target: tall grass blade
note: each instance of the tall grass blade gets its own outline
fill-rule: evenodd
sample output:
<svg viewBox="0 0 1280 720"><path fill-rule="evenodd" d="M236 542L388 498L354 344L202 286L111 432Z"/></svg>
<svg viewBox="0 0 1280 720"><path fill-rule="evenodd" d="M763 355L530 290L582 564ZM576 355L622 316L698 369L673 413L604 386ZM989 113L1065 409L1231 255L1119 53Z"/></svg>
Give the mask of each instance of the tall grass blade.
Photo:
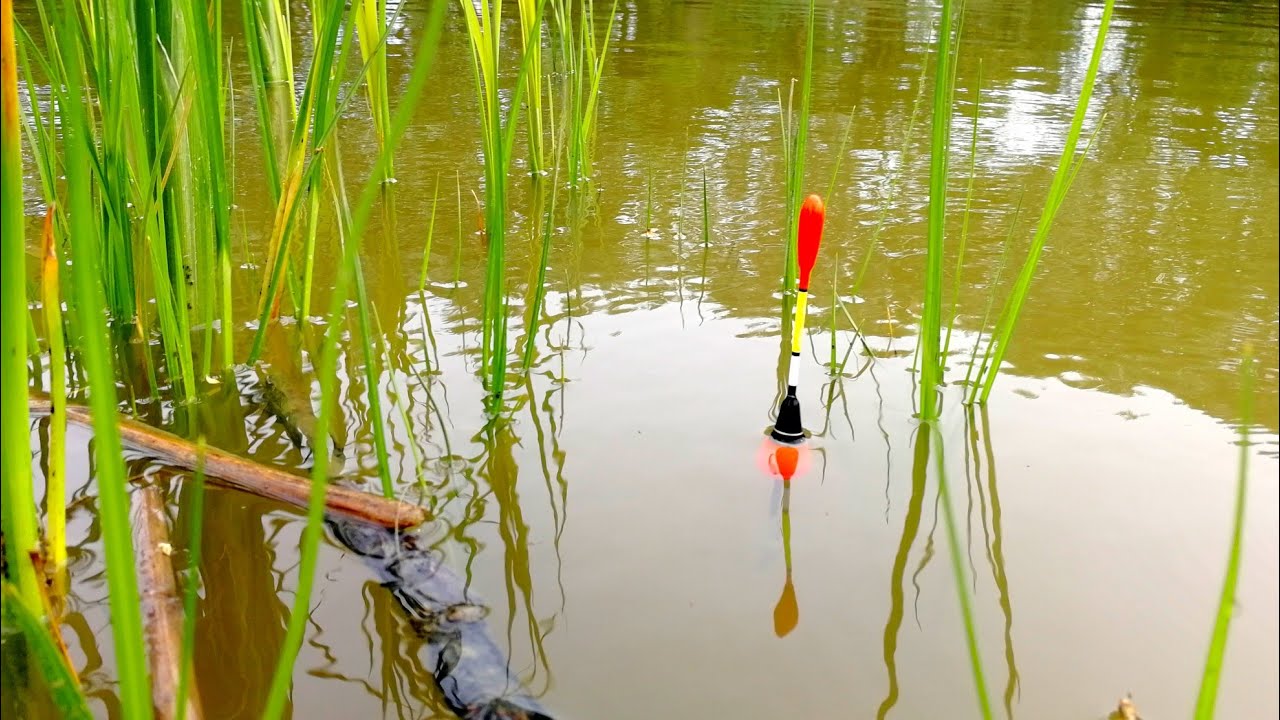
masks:
<svg viewBox="0 0 1280 720"><path fill-rule="evenodd" d="M384 146L389 129L390 117L385 41L381 40L387 32L385 0L356 0L354 9L356 20L356 29L363 61L371 66L366 77L366 88L372 117L380 150ZM387 176L383 179L390 179L394 176L393 165L389 158L386 168Z"/></svg>
<svg viewBox="0 0 1280 720"><path fill-rule="evenodd" d="M1076 106L1075 112L1058 165L1025 262L1011 292L1007 310L1002 315L995 336L995 346L988 373L984 379L981 402L987 401L1003 360L1029 289L1056 213L1066 195L1075 167L1075 152L1097 75L1114 6L1114 0L1106 0L1088 67Z"/></svg>
<svg viewBox="0 0 1280 720"><path fill-rule="evenodd" d="M9 575L26 610L38 617L42 613L37 576L31 554L39 552L34 494L32 483L28 411L25 404L28 387L28 314L22 187L22 161L20 148L17 85L16 46L12 0L0 0L0 98L3 102L0 124L0 204L0 357L0 451L0 469L3 473L2 527Z"/></svg>
<svg viewBox="0 0 1280 720"><path fill-rule="evenodd" d="M1196 720L1208 720L1214 716L1218 687L1221 676L1231 616L1234 610L1242 551L1242 542L1247 494L1248 464L1250 450L1249 433L1253 418L1254 395L1253 391L1254 377L1252 350L1247 345L1240 366L1240 417L1237 443L1239 447L1236 492L1231 538L1226 571L1196 703L1194 716Z"/></svg>
<svg viewBox="0 0 1280 720"><path fill-rule="evenodd" d="M542 46L541 15L538 11L539 0L518 0L518 7L522 31L522 51L530 56L530 69L525 78L525 94L528 105L527 123L529 150L529 166L532 174L541 174L545 165L543 134L542 87Z"/></svg>
<svg viewBox="0 0 1280 720"><path fill-rule="evenodd" d="M65 471L66 411L66 346L64 336L59 279L60 275L54 228L54 210L51 206L45 218L43 237L43 262L41 282L41 294L50 362L50 394L52 411L50 417L46 503L46 540L50 553L49 562L55 577L61 578L67 561L66 538L66 475Z"/></svg>
<svg viewBox="0 0 1280 720"><path fill-rule="evenodd" d="M951 77L953 12L951 0L942 0L940 24L935 55L934 89L932 103L931 159L929 181L928 228L923 311L918 349L921 361L920 416L925 421L936 420L938 413L937 386L941 379L939 354L945 225L946 186L951 116L948 81Z"/></svg>
<svg viewBox="0 0 1280 720"><path fill-rule="evenodd" d="M977 363L977 353L982 344L983 337L987 330L997 291L1006 266L1013 235L1022 206L1025 191L1019 193L1018 201L1013 211L1008 230L1004 239L1000 259L990 284L987 305L979 328L979 332L972 349L968 368L963 383L968 386ZM992 348L992 342L989 337L982 361L966 402L972 405L980 388L980 381L989 361Z"/></svg>
<svg viewBox="0 0 1280 720"><path fill-rule="evenodd" d="M320 411L312 444L314 456L312 471L312 491L308 508L308 517L301 544L298 584L284 642L271 685L263 720L277 720L283 713L295 663L310 613L310 599L318 556L327 481L329 447L325 433L336 410L337 341L342 331L340 320L346 300L349 277L340 271L330 301L327 327L319 355ZM431 9L416 55L416 61L400 106L394 114L388 141L380 153L377 164L364 187L352 219L351 241L344 245L344 255L356 254L377 194L391 152L401 139L423 90L433 64L443 25L445 3L436 3Z"/></svg>
<svg viewBox="0 0 1280 720"><path fill-rule="evenodd" d="M68 667L66 659L40 615L32 611L22 599L14 585L6 581L2 585L4 625L15 627L27 639L30 656L43 678L60 717L64 720L88 720L93 717L88 707L86 698L72 669Z"/></svg>
<svg viewBox="0 0 1280 720"><path fill-rule="evenodd" d="M82 364L88 376L93 424L100 520L105 555L109 605L121 705L131 717L148 719L153 716L142 627L120 437L116 425L116 390L106 322L100 311L106 302L99 264L99 227L93 222L90 150L93 138L85 109L88 103L80 81L84 75L80 45L74 42L61 45L69 102L63 103L62 123L69 229L72 246L72 282L76 295L75 310L81 336L79 347ZM60 30L63 37L75 37L81 26L72 12L62 9Z"/></svg>
<svg viewBox="0 0 1280 720"><path fill-rule="evenodd" d="M948 355L955 322L957 317L963 267L969 227L976 170L976 157L979 115L981 96L981 62L979 62L978 78L974 93L974 104L970 144L969 171L962 220L961 232L955 268L952 279L953 288L945 339L941 353L940 362L944 362Z"/></svg>
<svg viewBox="0 0 1280 720"><path fill-rule="evenodd" d="M522 362L522 372L527 374L531 366L536 345L537 333L545 300L548 268L551 243L554 231L556 212L556 201L558 193L561 165L559 153L554 151L554 167L550 189L551 196L543 223L542 239L534 298L531 307ZM559 136L563 139L564 133L562 129Z"/></svg>

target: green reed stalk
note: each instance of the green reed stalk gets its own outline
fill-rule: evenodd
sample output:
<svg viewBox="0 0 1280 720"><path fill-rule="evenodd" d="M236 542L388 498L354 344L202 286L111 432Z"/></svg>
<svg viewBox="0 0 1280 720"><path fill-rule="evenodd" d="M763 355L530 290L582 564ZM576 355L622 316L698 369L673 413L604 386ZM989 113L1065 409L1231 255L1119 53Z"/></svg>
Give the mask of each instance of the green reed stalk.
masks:
<svg viewBox="0 0 1280 720"><path fill-rule="evenodd" d="M356 21L356 29L363 61L371 66L366 79L366 88L372 117L380 149L384 145L389 131L390 115L385 41L381 40L389 30L386 20L385 0L357 0L354 10ZM386 180L394 176L393 163L388 160Z"/></svg>
<svg viewBox="0 0 1280 720"><path fill-rule="evenodd" d="M940 25L936 49L933 99L927 245L923 312L918 350L921 357L921 393L920 416L927 421L936 420L938 413L937 386L941 379L939 351L945 227L946 180L951 116L948 81L951 76L953 11L951 0L942 0Z"/></svg>
<svg viewBox="0 0 1280 720"><path fill-rule="evenodd" d="M529 150L529 166L532 174L541 174L545 165L542 99L542 40L541 19L537 0L518 0L518 6L522 32L522 51L527 54L531 54L529 71L525 78L525 94L528 105L527 119Z"/></svg>
<svg viewBox="0 0 1280 720"><path fill-rule="evenodd" d="M324 502L327 485L329 446L326 435L336 411L337 397L337 341L342 332L342 318L350 279L345 272L339 272L330 301L327 326L319 356L320 410L312 443L314 458L312 469L312 492L309 500L307 522L301 543L298 584L284 642L270 688L266 708L263 713L264 720L276 720L282 716L291 684L292 673L310 614L310 601L323 529ZM366 227L392 152L402 137L420 97L434 61L444 21L444 3L436 3L432 6L416 55L417 59L403 95L404 100L394 113L387 141L379 154L377 163L365 184L352 217L351 241L344 244L344 256L356 256L359 251L359 241ZM343 263L344 269L351 267L350 261Z"/></svg>
<svg viewBox="0 0 1280 720"><path fill-rule="evenodd" d="M359 252L344 256L348 265L346 270L354 281L359 340L365 360L364 365L367 398L380 480L384 497L394 497L394 491L387 445L386 421L382 409L381 386L381 353L376 349L368 295ZM353 222L342 171L339 143L336 137L329 142L323 155L326 175L339 221L339 236L342 244L356 243L358 248L362 239L350 236ZM322 128L330 119L338 116L337 112L330 113L329 109L337 107L338 83L329 82L319 86L320 97L315 107L315 124ZM340 78L344 76L349 46L343 46L333 77ZM379 156L385 159L380 180L386 180L392 161L392 154L388 150ZM382 49L386 34L377 39L377 48ZM365 61L365 70L369 69L372 63Z"/></svg>
<svg viewBox="0 0 1280 720"><path fill-rule="evenodd" d="M838 293L839 273L839 252L837 251L834 259L831 295L831 303L829 324L830 338L830 367L833 374L837 373L840 365L837 355L837 331L836 310L839 303Z"/></svg>
<svg viewBox="0 0 1280 720"><path fill-rule="evenodd" d="M1078 162L1074 162L1076 148L1096 79L1114 5L1114 0L1106 0L1086 75L1078 98L1075 112L1057 168L1024 265L1012 289L1007 310L1001 316L995 336L995 348L988 374L984 380L981 402L987 401L1005 355L1057 211L1065 197Z"/></svg>
<svg viewBox="0 0 1280 720"><path fill-rule="evenodd" d="M461 264L463 237L463 219L462 200L460 182L460 171L455 170L455 184L457 203L457 234L455 251L454 256L454 275L453 282L455 290L459 286L461 273Z"/></svg>
<svg viewBox="0 0 1280 720"><path fill-rule="evenodd" d="M551 196L543 223L542 244L539 259L534 300L531 306L525 345L522 360L522 372L527 375L532 364L533 354L537 344L537 332L540 325L542 310L545 300L550 250L556 215L556 201L561 167L560 154L553 148L553 161L554 167L550 189ZM563 127L560 134L562 142L564 134ZM553 145L558 146L562 143L553 141Z"/></svg>
<svg viewBox="0 0 1280 720"><path fill-rule="evenodd" d="M601 41L596 38L594 0L579 0L579 25L575 28L573 21L573 10L570 0L551 0L558 32L566 85L566 112L568 116L568 166L570 187L577 189L583 181L590 182L592 170L592 149L601 82L611 40L613 25L617 16L617 0L612 3L609 20Z"/></svg>
<svg viewBox="0 0 1280 720"><path fill-rule="evenodd" d="M646 213L646 219L645 224L646 232L653 230L652 217L653 198L652 179L652 167L646 169L646 190L647 194Z"/></svg>
<svg viewBox="0 0 1280 720"><path fill-rule="evenodd" d="M1235 606L1237 586L1241 561L1243 529L1247 497L1248 463L1250 451L1249 433L1253 418L1254 393L1253 386L1255 380L1251 347L1246 345L1240 367L1240 417L1237 443L1239 447L1236 490L1231 538L1227 563L1221 593L1196 703L1194 716L1196 720L1209 720L1214 716L1217 693L1222 670L1230 622Z"/></svg>
<svg viewBox="0 0 1280 720"><path fill-rule="evenodd" d="M6 627L13 627L27 639L29 656L39 671L49 692L59 717L65 720L90 720L93 716L89 709L86 698L72 669L68 667L65 657L55 641L45 620L30 608L20 595L15 585L6 581L2 582L4 623Z"/></svg>
<svg viewBox="0 0 1280 720"><path fill-rule="evenodd" d="M940 362L944 362L948 354L955 322L957 317L959 298L961 287L961 277L966 249L976 169L976 156L981 89L981 64L979 62L978 79L975 91L971 138L970 146L969 173L964 206L961 231L955 269L952 280L953 288L946 334Z"/></svg>
<svg viewBox="0 0 1280 720"><path fill-rule="evenodd" d="M809 121L815 34L815 2L810 0L806 18L806 42L804 68L801 83L799 118L793 124L788 120L783 129L784 153L784 165L786 169L786 208L788 221L784 260L783 301L782 314L784 319L783 345L790 342L789 335L785 330L790 317L789 306L796 287L798 271L797 259L798 227L799 210L803 193L804 171ZM793 107L789 101L784 118L791 118Z"/></svg>
<svg viewBox="0 0 1280 720"><path fill-rule="evenodd" d="M439 197L440 176L437 171L434 187L430 219L421 268L418 290L420 296L424 294L428 278L428 270L437 212L437 208Z"/></svg>
<svg viewBox="0 0 1280 720"><path fill-rule="evenodd" d="M0 177L3 181L0 194L0 357L0 468L3 472L1 514L9 576L25 609L37 617L43 614L39 585L31 554L39 552L35 503L30 464L29 420L26 399L28 388L28 356L25 242L23 222L22 163L19 134L16 51L12 0L3 0L0 10L0 97L4 101L0 123Z"/></svg>
<svg viewBox="0 0 1280 720"><path fill-rule="evenodd" d="M702 173L701 193L702 207L702 236L704 249L709 246L710 234L710 220L707 181L705 168L703 168Z"/></svg>
<svg viewBox="0 0 1280 720"><path fill-rule="evenodd" d="M260 34L256 36L261 44L261 49L266 82L274 84L279 83L292 86L294 78L294 66L292 54L290 9L287 0L253 0L252 12L255 14Z"/></svg>
<svg viewBox="0 0 1280 720"><path fill-rule="evenodd" d="M968 386L977 361L977 352L982 343L983 337L987 330L994 304L997 291L1006 266L1012 239L1024 198L1024 192L1020 192L1002 247L1000 259L990 284L987 304L976 340L971 351L970 361L963 383ZM973 404L980 386L980 380L988 365L993 344L988 340L982 363L972 385L966 404Z"/></svg>
<svg viewBox="0 0 1280 720"><path fill-rule="evenodd" d="M267 89L269 71L264 49L270 42L270 30L264 22L259 0L242 0L241 14L243 19L250 79L255 94L258 123L265 157L265 166L269 189L273 202L278 202L281 192L280 169L278 165L278 154ZM279 67L278 63L272 63L270 67Z"/></svg>
<svg viewBox="0 0 1280 720"><path fill-rule="evenodd" d="M205 3L194 0L185 0L182 5L182 19L196 72L197 112L193 141L203 162L197 163L202 181L199 186L209 211L199 223L202 238L197 255L197 286L202 298L198 305L202 309L205 332L203 371L207 376L212 370L212 338L215 297L220 300L219 310L222 369L230 368L234 361L234 330L232 309L231 228L230 213L231 179L227 170L225 139L225 123L227 100L222 52L221 0Z"/></svg>
<svg viewBox="0 0 1280 720"><path fill-rule="evenodd" d="M120 437L116 423L116 391L106 322L100 310L106 303L100 268L99 228L94 221L91 179L92 128L84 110L89 104L80 82L84 74L80 44L69 42L60 46L66 81L67 102L62 103L62 125L69 227L73 255L72 278L77 299L75 306L81 336L80 353L89 383L99 499L99 517L104 546L110 612L121 706L130 717L152 718L152 707L142 627ZM59 32L66 38L76 37L81 26L73 11L63 9Z"/></svg>
<svg viewBox="0 0 1280 720"><path fill-rule="evenodd" d="M533 53L523 53L519 74L505 125L502 116L502 103L498 92L500 53L501 2L480 0L478 6L467 0L459 0L465 19L472 52L473 70L481 118L485 168L485 192L486 230L488 237L488 257L483 306L482 343L482 362L486 368L487 405L495 413L504 391L507 359L508 300L505 287L505 247L507 196L506 190L514 137ZM540 26L544 0L538 0L535 22L531 23L530 31ZM526 47L533 43L526 38Z"/></svg>
<svg viewBox="0 0 1280 720"><path fill-rule="evenodd" d="M311 116L317 111L323 113L324 103L319 99L331 97L329 93L338 34L346 10L340 3L330 2L316 17L316 39L314 56L303 93L300 110L295 121L268 249L267 271L263 275L258 308L258 325L247 360L251 364L261 356L268 325L278 306L284 269L287 264L294 224L299 206L297 199L303 188L309 187L320 163L307 162L307 150L312 133ZM323 147L323 139L317 138L316 147Z"/></svg>
<svg viewBox="0 0 1280 720"><path fill-rule="evenodd" d="M63 330L63 319L59 287L59 264L54 229L54 212L51 207L45 219L43 243L44 248L41 284L41 296L49 350L51 386L50 390L51 406L46 499L46 539L50 552L49 562L56 577L64 572L67 557L66 542L66 495L65 454L66 426L66 347Z"/></svg>
<svg viewBox="0 0 1280 720"><path fill-rule="evenodd" d="M954 581L962 616L972 675L981 715L986 720L992 719L991 705L986 685L974 618L961 551L961 544L950 496L945 465L945 457L941 432L932 427L926 427L922 431L935 433L935 463L937 468L940 496L948 539L948 546Z"/></svg>
<svg viewBox="0 0 1280 720"><path fill-rule="evenodd" d="M358 336L363 356L367 398L378 469L383 495L388 498L394 497L395 488L391 477L384 416L382 411L381 390L380 353L376 352L370 313L370 302L358 252L343 253L348 275L354 281ZM352 218L347 198L337 143L333 142L332 150L326 155L329 161L326 171L340 220L340 237L343 245L360 245L360 240L352 235ZM391 159L388 151L383 169L389 168Z"/></svg>
<svg viewBox="0 0 1280 720"><path fill-rule="evenodd" d="M828 185L826 193L823 197L825 206L829 208L831 199L835 191L835 186L839 175L839 171L843 160L852 129L857 110L856 103L851 110L835 161L831 178Z"/></svg>
<svg viewBox="0 0 1280 720"><path fill-rule="evenodd" d="M202 558L205 482L204 464L205 460L205 439L202 435L197 438L197 464L193 478L192 493L189 507L191 520L190 533L187 544L188 568L183 597L183 618L181 660L176 700L177 720L185 720L190 689L191 674L194 667L195 633L200 571Z"/></svg>

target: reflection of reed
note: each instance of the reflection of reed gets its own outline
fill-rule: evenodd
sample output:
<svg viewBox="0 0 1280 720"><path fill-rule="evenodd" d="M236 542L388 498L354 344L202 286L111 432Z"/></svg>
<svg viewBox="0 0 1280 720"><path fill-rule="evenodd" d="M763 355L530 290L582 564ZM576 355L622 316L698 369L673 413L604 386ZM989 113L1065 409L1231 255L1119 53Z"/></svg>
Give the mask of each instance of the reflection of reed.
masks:
<svg viewBox="0 0 1280 720"><path fill-rule="evenodd" d="M207 717L248 717L257 715L266 704L270 683L283 642L289 609L281 599L282 574L275 572L275 541L266 535L266 515L277 507L274 503L248 498L242 494L210 487L204 498L204 543L199 577L206 590L199 599L194 657L195 675L205 687L237 688L237 693L205 693L202 699ZM200 428L206 433L209 445L247 456L250 443L238 389L234 383L224 383L223 390L200 405ZM189 538L191 521L189 495L195 486L184 482L180 493L173 537ZM192 582L191 569L184 569Z"/></svg>
<svg viewBox="0 0 1280 720"><path fill-rule="evenodd" d="M528 538L529 527L524 520L517 489L518 467L512 451L517 441L509 423L488 423L481 436L486 448L483 457L479 462L480 473L489 485L498 508L498 531L504 547L504 570L508 608L508 646L513 645L512 637L519 603L524 611L528 636L535 663L533 674L524 681L531 686L540 662L547 675L546 686L541 693L534 693L539 698L550 684L550 666L543 644L544 635L535 613Z"/></svg>
<svg viewBox="0 0 1280 720"><path fill-rule="evenodd" d="M542 408L546 410L551 431L551 456L556 464L555 481L559 491L558 497L553 486L546 445L546 434L543 429L534 396L534 390L531 376L526 376L526 384L531 418L536 432L540 465L548 495L548 501L552 514L554 530L553 543L557 566L557 583L560 594L560 613L563 614L566 600L562 578L563 562L561 554L560 543L567 517L567 501L568 487L564 477L564 467L565 453L560 447L551 402L555 389L548 390L542 403Z"/></svg>
<svg viewBox="0 0 1280 720"><path fill-rule="evenodd" d="M999 604L1004 617L1004 651L1008 674L1003 699L1007 717L1012 719L1012 704L1015 693L1020 693L1020 678L1017 670L1012 635L1012 616L1011 599L1003 554L1003 543L1000 506L997 485L995 461L986 406L982 406L979 411L981 418L981 432L987 464L987 475L991 506L991 518L992 536L989 555L993 573L993 578L999 593ZM970 407L967 414L971 426L974 409Z"/></svg>
<svg viewBox="0 0 1280 720"><path fill-rule="evenodd" d="M921 627L918 612L918 605L921 593L921 588L917 579L932 559L935 553L934 544L934 539L939 517L939 508L942 492L940 485L935 495L935 501L933 509L933 518L929 532L927 536L927 541L921 559L912 575L911 580L915 593L913 604L913 612L918 629Z"/></svg>
<svg viewBox="0 0 1280 720"><path fill-rule="evenodd" d="M918 532L924 497L929 457L930 433L926 429L916 435L913 458L912 475L912 492L904 521L903 530L892 569L890 586L891 598L891 609L884 631L883 656L888 678L888 691L877 712L877 719L883 720L898 700L899 694L896 661L897 638L901 625L904 601L903 582L907 561Z"/></svg>

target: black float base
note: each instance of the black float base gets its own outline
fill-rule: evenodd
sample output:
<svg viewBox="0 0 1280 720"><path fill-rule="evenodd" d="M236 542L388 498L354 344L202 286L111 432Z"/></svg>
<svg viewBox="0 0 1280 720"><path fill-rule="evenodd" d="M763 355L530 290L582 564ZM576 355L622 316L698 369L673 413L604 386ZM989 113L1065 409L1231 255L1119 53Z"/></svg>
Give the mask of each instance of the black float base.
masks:
<svg viewBox="0 0 1280 720"><path fill-rule="evenodd" d="M788 394L780 404L777 421L771 433L771 437L780 443L795 444L802 442L805 438L804 431L802 425L800 404L796 396Z"/></svg>

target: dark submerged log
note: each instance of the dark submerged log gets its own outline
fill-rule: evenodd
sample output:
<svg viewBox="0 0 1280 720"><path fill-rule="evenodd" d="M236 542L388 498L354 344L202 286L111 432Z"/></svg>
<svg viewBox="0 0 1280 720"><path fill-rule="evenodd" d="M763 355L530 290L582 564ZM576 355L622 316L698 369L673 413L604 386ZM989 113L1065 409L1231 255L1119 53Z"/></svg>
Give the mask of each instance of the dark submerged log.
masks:
<svg viewBox="0 0 1280 720"><path fill-rule="evenodd" d="M461 579L443 564L439 552L420 545L417 534L401 533L359 522L331 519L328 524L337 540L363 558L396 599L425 645L423 664L430 668L450 708L465 720L554 720L528 692L509 667L505 654L488 635L484 618L488 610L469 596Z"/></svg>

